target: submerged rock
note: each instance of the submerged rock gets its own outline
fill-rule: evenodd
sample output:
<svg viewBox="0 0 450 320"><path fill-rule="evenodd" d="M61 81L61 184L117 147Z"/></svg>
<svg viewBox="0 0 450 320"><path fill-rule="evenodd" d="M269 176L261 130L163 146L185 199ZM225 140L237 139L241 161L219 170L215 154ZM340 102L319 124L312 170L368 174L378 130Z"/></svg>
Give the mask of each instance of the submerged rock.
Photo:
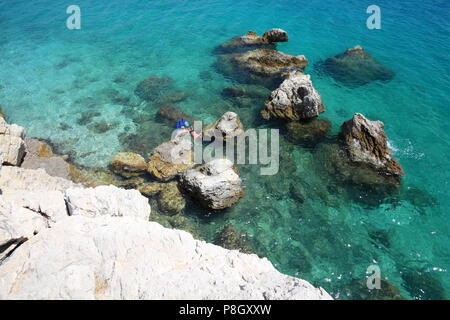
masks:
<svg viewBox="0 0 450 320"><path fill-rule="evenodd" d="M315 118L308 121L297 122L299 121L292 121L286 124L287 135L286 136L288 140L294 143L315 143L319 141L324 138L330 127L331 123L328 119L324 118Z"/></svg>
<svg viewBox="0 0 450 320"><path fill-rule="evenodd" d="M119 174L127 178L144 174L147 170L148 166L144 158L140 155L135 153L129 152L120 152L115 155L111 161L111 166L114 173Z"/></svg>
<svg viewBox="0 0 450 320"><path fill-rule="evenodd" d="M282 82L278 89L274 90L269 98L265 103L265 107L261 112L262 116L268 120L272 118L278 119L295 120L307 120L318 116L319 114L324 112L324 105L320 95L314 88L310 79L310 75L306 75L302 73L297 73L290 76Z"/></svg>
<svg viewBox="0 0 450 320"><path fill-rule="evenodd" d="M246 97L253 98L266 99L270 94L270 90L262 86L257 85L239 84L241 85L236 85L225 87L222 91L222 96L226 98L231 98Z"/></svg>
<svg viewBox="0 0 450 320"><path fill-rule="evenodd" d="M165 120L172 123L172 125L175 125L177 121L179 121L182 119L189 122L193 122L193 118L192 117L187 115L173 105L171 104L165 104L159 108L156 114L157 119Z"/></svg>
<svg viewBox="0 0 450 320"><path fill-rule="evenodd" d="M387 67L381 64L377 61L360 46L359 45L349 49L344 53L328 59L323 63L323 69L335 79L338 81L343 83L348 86L360 86L376 80L387 81L391 80L396 75L393 71Z"/></svg>
<svg viewBox="0 0 450 320"><path fill-rule="evenodd" d="M217 235L214 243L224 248L231 250L238 250L244 253L251 253L253 252L249 241L247 233L242 231L238 229L232 224L228 224L223 228L221 232Z"/></svg>
<svg viewBox="0 0 450 320"><path fill-rule="evenodd" d="M0 117L0 149L3 153L2 158L2 164L4 164L16 166L20 165L25 155L25 145L24 141L25 137L25 129L17 124L8 124L3 117Z"/></svg>
<svg viewBox="0 0 450 320"><path fill-rule="evenodd" d="M220 72L228 76L234 77L241 82L262 84L266 86L270 86L281 81L291 73L298 71L303 71L306 67L309 61L303 55L295 56L283 53L275 50L265 49L258 49L249 51L224 55L219 56L216 66Z"/></svg>
<svg viewBox="0 0 450 320"><path fill-rule="evenodd" d="M224 140L231 139L244 133L244 128L241 122L239 116L235 113L230 111L227 112L220 118L214 123L208 126L204 130L204 134L205 138L209 139L214 136L215 131L216 132L221 135Z"/></svg>
<svg viewBox="0 0 450 320"><path fill-rule="evenodd" d="M440 281L433 276L431 272L424 270L408 270L402 273L402 278L406 284L404 286L406 290L408 290L410 294L413 299L428 300L447 300L448 298L445 290Z"/></svg>
<svg viewBox="0 0 450 320"><path fill-rule="evenodd" d="M357 279L353 279L350 286L350 290L351 298L355 300L405 300L400 291L397 287L390 282L384 279L380 279L380 289L368 289L365 281Z"/></svg>
<svg viewBox="0 0 450 320"><path fill-rule="evenodd" d="M215 159L197 168L187 170L181 177L181 186L193 197L199 200L205 206L212 209L223 209L231 206L244 196L244 191L242 187L242 181L238 174L237 169L229 159Z"/></svg>
<svg viewBox="0 0 450 320"><path fill-rule="evenodd" d="M81 118L78 119L77 122L79 125L83 125L83 126L88 124L91 123L94 117L97 117L101 115L101 113L97 111L88 110L81 113Z"/></svg>
<svg viewBox="0 0 450 320"><path fill-rule="evenodd" d="M341 128L341 136L344 147L347 152L350 159L354 163L366 165L373 169L382 175L398 177L399 176L404 176L404 171L398 162L392 157L392 153L389 148L383 122L379 121L370 121L361 114L355 113L354 117L343 124Z"/></svg>
<svg viewBox="0 0 450 320"><path fill-rule="evenodd" d="M183 212L186 205L186 201L180 191L177 182L170 182L166 183L152 182L153 183L144 184L137 189L144 195L151 198L156 198L158 203L158 208L164 213L170 215L175 215Z"/></svg>
<svg viewBox="0 0 450 320"><path fill-rule="evenodd" d="M152 153L149 159L148 172L155 178L162 181L167 181L172 179L193 165L192 157L191 153L192 143L189 138L180 137L164 143L153 149Z"/></svg>
<svg viewBox="0 0 450 320"><path fill-rule="evenodd" d="M135 90L136 95L143 100L150 102L154 102L158 104L175 103L183 100L187 98L187 93L181 90L177 90L174 86L173 80L169 76L160 77L154 76L150 76L142 81L138 84Z"/></svg>

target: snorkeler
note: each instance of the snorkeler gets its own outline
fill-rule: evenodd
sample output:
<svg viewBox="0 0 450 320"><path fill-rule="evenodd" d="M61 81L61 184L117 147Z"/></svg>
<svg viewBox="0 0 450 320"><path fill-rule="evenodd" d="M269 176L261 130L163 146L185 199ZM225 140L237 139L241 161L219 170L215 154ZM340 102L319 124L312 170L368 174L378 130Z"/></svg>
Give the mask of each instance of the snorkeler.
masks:
<svg viewBox="0 0 450 320"><path fill-rule="evenodd" d="M182 125L178 128L181 129L180 132L177 133L177 136L182 134L189 133L191 134L195 141L200 138L201 140L202 136L202 133L198 134L200 133L195 132L195 131L188 121L184 121L183 125ZM178 121L177 125L177 127L179 123Z"/></svg>

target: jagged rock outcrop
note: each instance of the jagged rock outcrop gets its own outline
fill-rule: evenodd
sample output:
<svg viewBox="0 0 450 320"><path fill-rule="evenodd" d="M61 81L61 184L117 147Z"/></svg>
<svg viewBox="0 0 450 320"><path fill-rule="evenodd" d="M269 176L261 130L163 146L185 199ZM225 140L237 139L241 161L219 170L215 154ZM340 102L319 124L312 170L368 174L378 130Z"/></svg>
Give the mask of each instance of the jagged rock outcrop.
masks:
<svg viewBox="0 0 450 320"><path fill-rule="evenodd" d="M225 299L332 299L324 290L315 288L306 281L279 273L267 259L261 259L254 255L247 255L195 240L187 232L167 229L154 222L141 222L129 217L115 218L105 216L94 218L77 216L65 219L50 229L46 229L20 246L0 267L0 299Z"/></svg>
<svg viewBox="0 0 450 320"><path fill-rule="evenodd" d="M223 115L214 123L204 128L204 135L206 139L210 139L214 136L219 136L225 140L231 139L244 133L244 128L241 122L239 117L236 113L229 111Z"/></svg>
<svg viewBox="0 0 450 320"><path fill-rule="evenodd" d="M162 181L169 181L193 165L191 149L192 147L192 141L184 136L180 136L160 145L153 150L149 159L148 172L155 178Z"/></svg>
<svg viewBox="0 0 450 320"><path fill-rule="evenodd" d="M283 30L278 28L273 28L275 29L271 29L265 32L262 37L267 40L267 42L271 43L276 42L288 42L288 36L287 32Z"/></svg>
<svg viewBox="0 0 450 320"><path fill-rule="evenodd" d="M291 75L285 80L281 84L278 89L274 90L271 94L269 98L265 103L265 107L261 112L262 116L268 120L273 118L277 119L294 120L294 121L311 119L317 117L319 114L324 112L324 106L320 94L314 88L310 79L310 76L302 73L296 73Z"/></svg>
<svg viewBox="0 0 450 320"><path fill-rule="evenodd" d="M366 165L375 170L380 174L391 176L404 176L404 171L398 162L392 157L392 153L389 148L383 122L379 121L371 121L366 118L360 113L356 113L351 120L345 121L341 128L341 136L344 147L351 161L355 163Z"/></svg>
<svg viewBox="0 0 450 320"><path fill-rule="evenodd" d="M25 154L25 129L17 124L8 124L4 118L0 116L0 148L3 153L3 164L6 164L16 166L20 165L22 161Z"/></svg>
<svg viewBox="0 0 450 320"><path fill-rule="evenodd" d="M343 53L331 58L326 59L323 63L322 67L326 73L330 74L336 80L343 83L348 86L353 87L363 85L375 80L388 81L392 79L396 74L389 68L383 65L377 61L360 46L356 44L356 46L347 50Z"/></svg>
<svg viewBox="0 0 450 320"><path fill-rule="evenodd" d="M141 155L131 152L122 152L115 154L111 161L111 167L114 173L124 176L126 178L137 176L144 174L147 170L148 165L145 160Z"/></svg>
<svg viewBox="0 0 450 320"><path fill-rule="evenodd" d="M242 181L238 174L237 169L229 159L215 159L197 168L187 170L181 177L180 183L185 190L193 197L197 199L204 205L212 209L223 209L229 207L245 195L242 186Z"/></svg>
<svg viewBox="0 0 450 320"><path fill-rule="evenodd" d="M284 30L280 29L272 29L265 32L262 36L258 36L254 31L250 31L245 35L236 36L218 46L215 50L216 53L224 53L239 52L256 49L275 49L275 42L288 42L288 35Z"/></svg>
<svg viewBox="0 0 450 320"><path fill-rule="evenodd" d="M88 188L84 189L76 188L67 189L65 193L68 212L71 216L80 215L94 217L107 214L111 216L118 217L126 216L139 218L144 220L148 220L150 215L150 206L147 199L141 195L139 191L135 190L125 190L112 186L99 186L95 188Z"/></svg>

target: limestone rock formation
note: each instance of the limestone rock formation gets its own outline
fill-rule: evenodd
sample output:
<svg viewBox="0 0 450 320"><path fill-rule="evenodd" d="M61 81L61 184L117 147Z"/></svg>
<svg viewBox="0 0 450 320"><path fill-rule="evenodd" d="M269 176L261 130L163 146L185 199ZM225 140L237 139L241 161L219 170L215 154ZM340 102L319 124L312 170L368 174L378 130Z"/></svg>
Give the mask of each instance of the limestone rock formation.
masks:
<svg viewBox="0 0 450 320"><path fill-rule="evenodd" d="M0 189L3 192L7 192L4 190L29 190L27 191L56 190L63 191L69 188L83 187L63 178L50 176L44 169L38 169L34 170L8 166L3 166L0 177Z"/></svg>
<svg viewBox="0 0 450 320"><path fill-rule="evenodd" d="M115 155L111 161L111 166L114 173L121 175L127 178L144 174L146 171L148 166L144 158L138 154L130 152L120 152Z"/></svg>
<svg viewBox="0 0 450 320"><path fill-rule="evenodd" d="M345 51L344 53L328 59L324 61L322 67L326 73L330 74L336 80L348 86L353 87L363 85L375 80L388 81L392 79L396 74L389 68L383 65L377 61L360 46L356 44L356 46Z"/></svg>
<svg viewBox="0 0 450 320"><path fill-rule="evenodd" d="M374 169L380 174L390 176L404 176L404 171L398 162L392 157L392 153L389 148L383 122L379 121L370 121L361 114L355 113L354 117L343 124L341 128L341 135L343 144L351 161L355 163L366 165Z"/></svg>
<svg viewBox="0 0 450 320"><path fill-rule="evenodd" d="M148 172L155 178L162 181L167 181L172 179L193 165L191 150L192 147L192 143L189 138L182 136L164 143L153 149L152 153L149 159Z"/></svg>
<svg viewBox="0 0 450 320"><path fill-rule="evenodd" d="M267 259L261 259L256 256L227 250L211 244L194 240L191 235L183 231L166 229L154 222L142 222L129 217L115 218L105 216L94 218L78 216L67 218L56 224L53 228L45 230L21 245L0 267L0 299L225 299L332 299L323 289L314 287L306 281L279 273Z"/></svg>
<svg viewBox="0 0 450 320"><path fill-rule="evenodd" d="M196 240L187 232L167 229L157 223L147 221L150 210L146 199L136 191L128 191L109 186L94 188L69 188L76 185L69 181L50 176L43 170L33 170L14 167L3 167L1 172L0 219L0 299L229 299L332 299L322 288L315 288L306 281L279 273L267 259L230 250ZM216 175L223 172L219 165L204 168L207 172Z"/></svg>
<svg viewBox="0 0 450 320"><path fill-rule="evenodd" d="M126 216L139 218L144 220L148 220L150 215L150 206L147 199L140 194L138 190L126 190L120 189L114 186L97 186L99 187L82 189L79 188L66 190L66 199L68 211L70 215L82 215L92 217L106 214L119 217Z"/></svg>
<svg viewBox="0 0 450 320"><path fill-rule="evenodd" d="M24 141L25 137L25 129L17 124L13 124L9 125L2 116L0 119L0 148L3 153L3 164L6 164L16 166L20 165L22 161L25 154L25 145Z"/></svg>
<svg viewBox="0 0 450 320"><path fill-rule="evenodd" d="M215 136L215 132L223 138L224 140L231 139L244 133L244 128L241 122L239 116L235 113L231 111L227 112L220 118L214 123L204 129L204 134L205 138L209 139L213 136Z"/></svg>
<svg viewBox="0 0 450 320"><path fill-rule="evenodd" d="M204 205L212 209L223 209L229 207L245 195L242 186L242 181L238 174L237 169L229 159L215 159L197 168L187 170L181 177L180 183L188 193L193 197L197 199Z"/></svg>
<svg viewBox="0 0 450 320"><path fill-rule="evenodd" d="M261 112L263 117L268 120L272 118L290 120L307 120L317 117L319 114L324 112L324 106L320 94L314 88L310 79L310 76L302 73L296 73L291 75L285 80L281 84L278 89L274 90L269 98L265 103L265 107Z"/></svg>

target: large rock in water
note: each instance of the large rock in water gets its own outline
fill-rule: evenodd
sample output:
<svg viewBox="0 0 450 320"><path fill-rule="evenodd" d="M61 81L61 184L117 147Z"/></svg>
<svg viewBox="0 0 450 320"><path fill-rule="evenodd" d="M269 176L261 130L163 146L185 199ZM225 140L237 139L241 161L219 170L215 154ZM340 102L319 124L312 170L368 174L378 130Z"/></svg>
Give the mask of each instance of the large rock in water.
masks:
<svg viewBox="0 0 450 320"><path fill-rule="evenodd" d="M167 229L154 222L143 222L129 217L115 218L105 216L94 218L78 216L66 218L50 229L46 229L17 248L11 256L0 265L0 299L203 299L332 299L322 288L316 288L304 280L280 274L267 259L234 251L230 251L217 246L196 240L189 234L183 231Z"/></svg>
<svg viewBox="0 0 450 320"><path fill-rule="evenodd" d="M391 80L396 74L389 68L381 64L377 61L360 46L356 45L354 48L350 48L344 53L328 59L323 63L323 69L335 79L350 87L360 86L376 80L387 81Z"/></svg>
<svg viewBox="0 0 450 320"><path fill-rule="evenodd" d="M127 178L144 174L146 171L148 166L144 158L140 155L135 153L129 152L120 152L115 155L111 161L111 166L114 173L119 174Z"/></svg>
<svg viewBox="0 0 450 320"><path fill-rule="evenodd" d="M152 153L149 159L148 172L155 178L162 181L166 181L170 180L190 167L193 166L192 155L191 151L192 145L190 138L185 138L183 136L164 143L153 149Z"/></svg>
<svg viewBox="0 0 450 320"><path fill-rule="evenodd" d="M314 88L310 79L310 76L302 73L297 73L290 76L282 82L278 89L274 90L269 98L265 103L265 107L261 112L262 116L268 120L272 118L290 120L307 120L317 117L319 114L324 112L324 105L320 95Z"/></svg>
<svg viewBox="0 0 450 320"><path fill-rule="evenodd" d="M212 209L223 209L229 207L245 195L242 186L242 181L238 174L237 169L229 159L215 159L197 168L187 170L181 177L180 181L183 188L193 197L199 200L205 206Z"/></svg>
<svg viewBox="0 0 450 320"><path fill-rule="evenodd" d="M25 137L25 129L22 127L15 124L9 125L3 117L0 117L0 148L3 153L3 164L6 164L15 166L19 166L21 163L25 154L25 145L24 141Z"/></svg>
<svg viewBox="0 0 450 320"><path fill-rule="evenodd" d="M241 122L239 116L235 113L231 111L227 112L220 118L214 123L212 125L208 126L204 129L204 135L207 139L212 137L215 133L221 136L224 140L231 139L244 133L244 128Z"/></svg>
<svg viewBox="0 0 450 320"><path fill-rule="evenodd" d="M275 49L275 42L288 42L288 35L284 30L280 29L272 29L265 32L262 36L258 36L254 31L250 31L245 35L236 36L220 45L215 49L215 52L222 53L226 53L239 52L251 50L256 49Z"/></svg>
<svg viewBox="0 0 450 320"><path fill-rule="evenodd" d="M303 71L306 67L309 61L303 55L295 56L283 53L275 50L265 49L257 49L249 51L224 55L219 56L216 66L220 72L228 76L236 77L240 82L256 83L260 83L270 87L274 83L278 83L291 73L298 71Z"/></svg>
<svg viewBox="0 0 450 320"><path fill-rule="evenodd" d="M380 174L390 176L404 176L404 171L398 162L392 157L392 153L389 148L383 122L379 121L371 121L366 118L360 113L355 113L354 117L343 124L341 128L341 133L342 141L351 161L355 163L366 165L375 170Z"/></svg>

